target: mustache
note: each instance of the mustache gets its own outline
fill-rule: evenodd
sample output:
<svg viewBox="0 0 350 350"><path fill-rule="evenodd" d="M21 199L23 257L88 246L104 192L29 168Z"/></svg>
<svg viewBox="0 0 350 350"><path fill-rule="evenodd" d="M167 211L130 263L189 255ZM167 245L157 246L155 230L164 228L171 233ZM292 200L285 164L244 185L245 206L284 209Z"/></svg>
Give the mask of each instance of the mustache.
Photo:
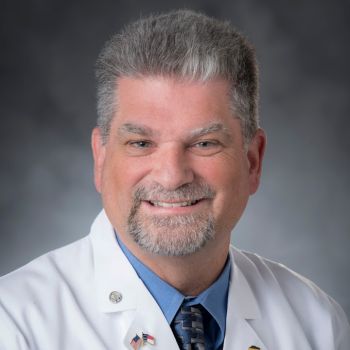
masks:
<svg viewBox="0 0 350 350"><path fill-rule="evenodd" d="M133 199L135 204L144 201L152 201L150 200L164 201L169 200L167 201L185 200L185 201L205 199L211 199L215 197L216 193L208 184L199 182L197 183L193 183L185 184L175 190L170 191L158 184L154 184L149 187L139 186L135 191L133 195Z"/></svg>

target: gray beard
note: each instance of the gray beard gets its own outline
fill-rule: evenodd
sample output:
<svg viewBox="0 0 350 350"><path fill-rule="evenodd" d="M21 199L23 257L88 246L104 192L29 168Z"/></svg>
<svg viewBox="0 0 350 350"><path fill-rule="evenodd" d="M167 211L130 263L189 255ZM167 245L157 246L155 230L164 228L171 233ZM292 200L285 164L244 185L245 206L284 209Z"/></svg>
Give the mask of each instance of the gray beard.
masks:
<svg viewBox="0 0 350 350"><path fill-rule="evenodd" d="M182 256L192 254L198 251L215 237L214 220L210 214L206 213L199 213L187 215L157 216L147 216L140 212L141 201L150 198L156 198L155 193L162 195L162 199L189 198L207 197L211 198L214 196L214 192L206 186L189 184L178 190L170 192L165 191L158 186L147 191L143 188L138 189L135 193L134 198L134 203L128 218L128 233L139 246L144 250L151 253L167 256Z"/></svg>

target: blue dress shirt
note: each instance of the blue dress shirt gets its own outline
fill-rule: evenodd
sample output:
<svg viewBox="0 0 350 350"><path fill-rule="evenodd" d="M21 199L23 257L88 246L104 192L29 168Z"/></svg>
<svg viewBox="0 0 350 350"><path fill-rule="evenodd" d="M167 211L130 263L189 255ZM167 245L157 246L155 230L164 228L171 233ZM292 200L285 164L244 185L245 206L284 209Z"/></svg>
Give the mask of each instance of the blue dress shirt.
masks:
<svg viewBox="0 0 350 350"><path fill-rule="evenodd" d="M163 280L146 266L130 252L116 234L116 238L119 245L138 275L141 279L160 307L166 319L170 325L182 303L188 306L200 304L208 311L203 316L205 327L205 333L207 348L216 350L221 348L224 340L226 324L227 302L231 264L229 256L222 272L216 281L212 285L197 296L185 296L176 289Z"/></svg>

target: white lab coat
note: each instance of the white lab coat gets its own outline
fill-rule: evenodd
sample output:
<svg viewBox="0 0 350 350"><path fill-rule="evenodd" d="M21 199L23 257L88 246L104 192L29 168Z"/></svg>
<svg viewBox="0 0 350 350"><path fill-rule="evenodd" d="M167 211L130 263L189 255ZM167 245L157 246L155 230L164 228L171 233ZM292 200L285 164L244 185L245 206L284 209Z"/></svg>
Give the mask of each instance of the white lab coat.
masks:
<svg viewBox="0 0 350 350"><path fill-rule="evenodd" d="M144 345L141 349L179 350L170 328L160 309L116 243L112 227L103 210L93 224L88 236L72 244L49 253L0 279L0 350L34 349L39 350L107 350L132 349L129 342L137 334L147 333L155 337L156 345ZM224 350L247 350L252 344L264 350L350 350L350 329L344 313L338 305L311 282L283 266L264 259L258 256L231 248L230 252L233 263L229 294ZM112 303L109 297L112 290L122 295L120 302Z"/></svg>

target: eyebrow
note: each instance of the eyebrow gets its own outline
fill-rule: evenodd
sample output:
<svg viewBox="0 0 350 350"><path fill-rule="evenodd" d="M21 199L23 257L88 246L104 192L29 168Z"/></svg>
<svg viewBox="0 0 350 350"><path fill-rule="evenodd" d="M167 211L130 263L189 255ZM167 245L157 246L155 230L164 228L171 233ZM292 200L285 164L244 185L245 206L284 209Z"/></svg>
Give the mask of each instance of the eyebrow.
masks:
<svg viewBox="0 0 350 350"><path fill-rule="evenodd" d="M229 132L229 131L222 123L218 122L213 122L206 126L201 128L196 129L191 132L191 137L195 137L193 138L204 136L211 133L219 132L223 132L226 136L231 137L231 135Z"/></svg>
<svg viewBox="0 0 350 350"><path fill-rule="evenodd" d="M137 135L150 137L159 133L149 127L142 125L130 123L125 123L118 128L118 135L122 135L126 133L133 134L137 134ZM213 122L208 125L191 131L189 136L192 138L198 138L206 135L212 133L218 132L222 132L227 137L232 137L229 131L222 123L218 122Z"/></svg>
<svg viewBox="0 0 350 350"><path fill-rule="evenodd" d="M118 128L118 134L122 135L122 134L126 133L135 134L142 136L151 136L155 134L155 131L147 126L130 123L126 123L124 124Z"/></svg>

